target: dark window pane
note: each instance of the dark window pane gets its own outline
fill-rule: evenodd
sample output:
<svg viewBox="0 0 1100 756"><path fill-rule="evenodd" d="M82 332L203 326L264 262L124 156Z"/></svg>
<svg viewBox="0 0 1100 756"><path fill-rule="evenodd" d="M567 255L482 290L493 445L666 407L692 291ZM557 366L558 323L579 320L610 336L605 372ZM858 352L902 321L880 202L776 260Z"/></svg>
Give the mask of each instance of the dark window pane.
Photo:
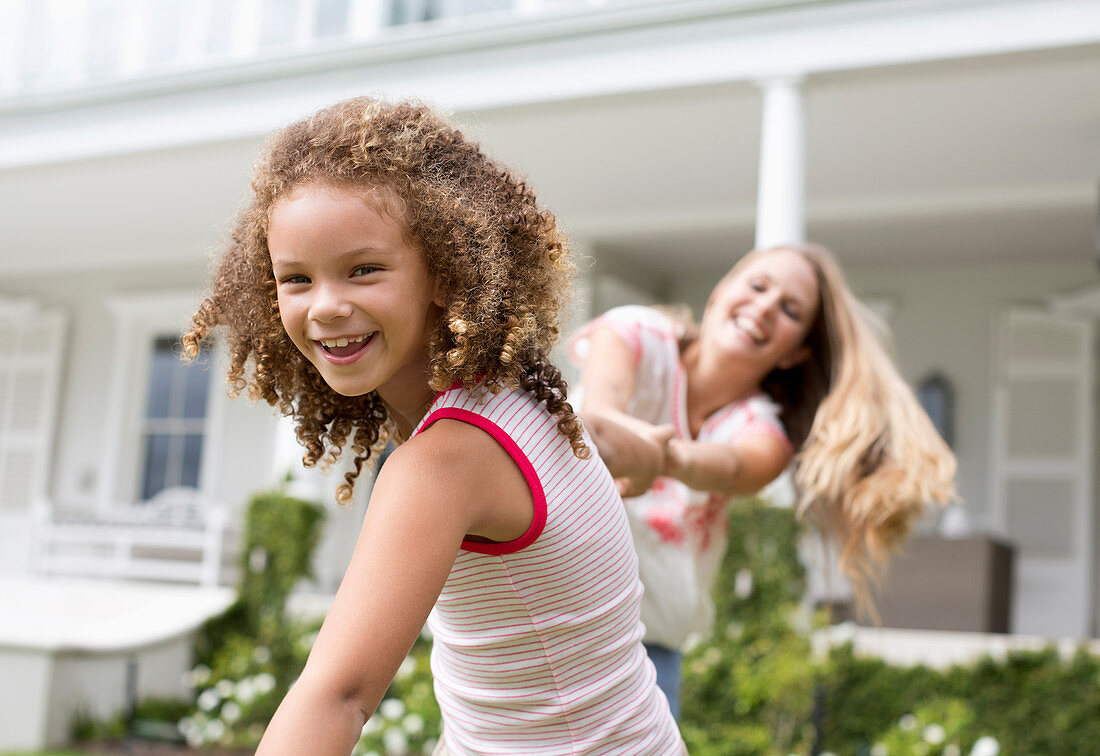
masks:
<svg viewBox="0 0 1100 756"><path fill-rule="evenodd" d="M188 366L180 364L180 368L185 372L185 394L183 412L183 418L204 418L206 414L206 406L211 373L200 364L196 364Z"/></svg>
<svg viewBox="0 0 1100 756"><path fill-rule="evenodd" d="M320 37L339 36L343 35L347 32L348 10L348 0L319 0L317 12L316 36Z"/></svg>
<svg viewBox="0 0 1100 756"><path fill-rule="evenodd" d="M118 67L120 46L119 41L121 21L121 15L117 6L109 5L102 6L94 4L89 9L88 27L89 31L86 53L88 70L94 74L113 72Z"/></svg>
<svg viewBox="0 0 1100 756"><path fill-rule="evenodd" d="M145 440L145 459L141 500L148 500L161 490L166 487L166 474L169 456L170 436L161 434L147 434Z"/></svg>
<svg viewBox="0 0 1100 756"><path fill-rule="evenodd" d="M148 55L147 63L154 66L175 62L179 58L181 50L181 30L184 25L185 10L181 0L160 0L152 5L151 32L149 36Z"/></svg>
<svg viewBox="0 0 1100 756"><path fill-rule="evenodd" d="M203 442L203 436L199 434L190 434L184 437L182 468L181 466L179 485L198 488L199 482Z"/></svg>
<svg viewBox="0 0 1100 756"><path fill-rule="evenodd" d="M293 41L296 23L297 3L292 0L264 0L262 8L262 14L259 43L263 47L289 44Z"/></svg>
<svg viewBox="0 0 1100 756"><path fill-rule="evenodd" d="M165 418L171 416L173 382L181 365L172 348L172 340L168 338L159 338L155 341L150 376L146 417L151 418Z"/></svg>
<svg viewBox="0 0 1100 756"><path fill-rule="evenodd" d="M228 53L231 48L233 24L233 14L236 3L223 1L211 4L209 24L205 45L206 51L213 55Z"/></svg>

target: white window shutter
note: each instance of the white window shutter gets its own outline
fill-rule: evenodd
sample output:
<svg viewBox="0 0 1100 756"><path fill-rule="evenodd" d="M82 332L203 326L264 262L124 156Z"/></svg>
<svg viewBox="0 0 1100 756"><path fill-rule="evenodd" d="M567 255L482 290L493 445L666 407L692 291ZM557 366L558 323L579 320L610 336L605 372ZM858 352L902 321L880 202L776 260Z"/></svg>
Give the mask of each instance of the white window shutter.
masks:
<svg viewBox="0 0 1100 756"><path fill-rule="evenodd" d="M61 312L36 310L30 306L0 310L0 512L27 512L32 503L46 494L54 430L63 351L65 318Z"/></svg>
<svg viewBox="0 0 1100 756"><path fill-rule="evenodd" d="M1016 547L1012 632L1055 636L1087 636L1091 628L1093 504L1091 462L1093 404L1092 383L1092 323L1042 311L1018 309L1003 313L998 326L992 431L991 502L995 527Z"/></svg>

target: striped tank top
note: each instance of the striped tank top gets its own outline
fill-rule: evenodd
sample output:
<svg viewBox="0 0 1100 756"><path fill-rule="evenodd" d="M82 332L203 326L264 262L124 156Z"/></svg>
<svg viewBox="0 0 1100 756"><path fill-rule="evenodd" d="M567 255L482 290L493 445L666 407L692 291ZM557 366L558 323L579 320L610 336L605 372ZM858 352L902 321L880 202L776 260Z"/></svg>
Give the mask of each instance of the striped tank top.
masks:
<svg viewBox="0 0 1100 756"><path fill-rule="evenodd" d="M476 398L460 387L439 394L414 434L445 418L468 422L488 432L511 456L529 484L534 504L533 523L523 536L506 544L465 541L427 623L434 637L431 665L449 751L456 756L567 756L613 754L672 756L682 753L682 740L641 643L640 601L642 588L624 508L610 475L594 453L589 460L578 459L556 427L557 419L531 394L513 389Z"/></svg>

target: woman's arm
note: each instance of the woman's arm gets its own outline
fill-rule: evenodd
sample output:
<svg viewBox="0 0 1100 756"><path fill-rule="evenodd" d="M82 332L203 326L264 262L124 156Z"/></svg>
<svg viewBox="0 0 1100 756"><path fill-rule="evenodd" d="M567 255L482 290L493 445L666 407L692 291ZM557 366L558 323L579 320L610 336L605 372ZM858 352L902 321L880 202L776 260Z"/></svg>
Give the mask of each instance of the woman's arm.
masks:
<svg viewBox="0 0 1100 756"><path fill-rule="evenodd" d="M591 435L602 460L618 483L622 496L637 496L648 490L665 465L665 443L671 436L671 429L654 426L632 417L626 411L634 391L636 371L633 352L625 340L611 328L600 328L591 333L587 356L582 367L581 382L584 392L579 413Z"/></svg>
<svg viewBox="0 0 1100 756"><path fill-rule="evenodd" d="M349 754L359 738L363 724L377 706L420 631L447 578L464 536L472 532L506 540L523 534L531 520L532 504L526 484L511 458L486 433L462 423L443 420L409 441L392 454L378 475L356 547L343 580L304 669L275 714L256 753L260 756Z"/></svg>
<svg viewBox="0 0 1100 756"><path fill-rule="evenodd" d="M621 494L628 497L645 493L659 474L675 477L694 489L730 495L755 493L776 478L790 461L791 453L780 440L767 434L755 434L728 444L674 438L671 426L654 426L627 415L625 411L633 394L636 378L633 353L625 340L611 328L601 328L592 333L587 357L582 368L581 383L585 391L580 413L593 438L602 459L618 482Z"/></svg>
<svg viewBox="0 0 1100 756"><path fill-rule="evenodd" d="M694 489L729 495L743 495L757 492L777 477L790 461L791 455L786 446L776 437L761 433L748 436L731 444L670 439L667 445L664 474L677 479Z"/></svg>

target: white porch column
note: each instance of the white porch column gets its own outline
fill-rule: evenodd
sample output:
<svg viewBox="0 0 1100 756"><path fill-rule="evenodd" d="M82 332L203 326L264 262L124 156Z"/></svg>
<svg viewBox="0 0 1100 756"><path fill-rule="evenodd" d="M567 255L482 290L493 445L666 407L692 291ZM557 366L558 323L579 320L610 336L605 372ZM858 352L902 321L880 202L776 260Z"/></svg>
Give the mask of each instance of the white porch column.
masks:
<svg viewBox="0 0 1100 756"><path fill-rule="evenodd" d="M804 118L800 78L782 78L759 82L763 98L762 127L758 187L755 246L759 249L786 243L797 243L805 240L805 157Z"/></svg>

